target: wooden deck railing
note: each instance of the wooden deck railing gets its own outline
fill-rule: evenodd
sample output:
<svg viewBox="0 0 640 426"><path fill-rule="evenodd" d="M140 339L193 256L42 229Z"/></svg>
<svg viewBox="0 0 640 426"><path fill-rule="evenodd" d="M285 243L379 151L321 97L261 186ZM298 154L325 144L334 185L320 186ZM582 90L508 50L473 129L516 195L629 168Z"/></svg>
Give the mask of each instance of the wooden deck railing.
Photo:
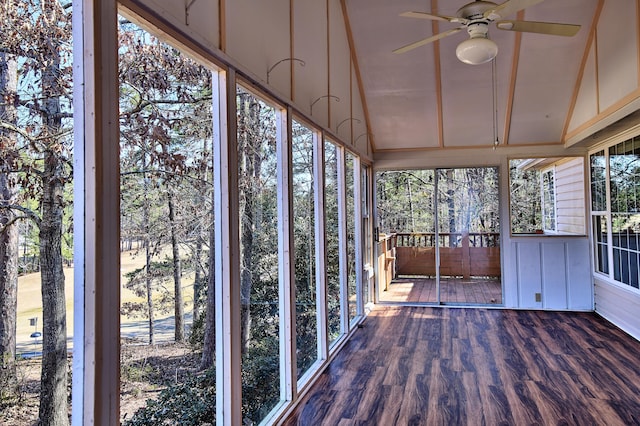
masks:
<svg viewBox="0 0 640 426"><path fill-rule="evenodd" d="M382 235L379 242L379 271L381 271L381 288L385 288L396 275L417 275L436 276L436 262L435 255L436 239L440 247L440 276L459 276L465 279L472 277L499 277L501 273L500 264L500 233L439 233L437 237L434 233L398 233L396 234Z"/></svg>
<svg viewBox="0 0 640 426"><path fill-rule="evenodd" d="M439 233L438 238L440 247L457 247L463 245L463 239L466 235L470 247L499 247L499 233ZM436 233L395 233L397 241L396 247L435 247Z"/></svg>
<svg viewBox="0 0 640 426"><path fill-rule="evenodd" d="M396 275L395 271L396 269L396 234L380 234L378 241L378 287L386 291L388 290L388 286Z"/></svg>

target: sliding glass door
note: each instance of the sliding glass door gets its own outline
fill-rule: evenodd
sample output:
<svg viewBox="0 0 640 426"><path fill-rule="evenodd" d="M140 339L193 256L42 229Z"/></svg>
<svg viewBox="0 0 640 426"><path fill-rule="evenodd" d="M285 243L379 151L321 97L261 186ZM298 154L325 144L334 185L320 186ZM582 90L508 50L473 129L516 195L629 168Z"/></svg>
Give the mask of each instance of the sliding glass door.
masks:
<svg viewBox="0 0 640 426"><path fill-rule="evenodd" d="M379 295L381 301L440 304L502 304L502 295L499 242L500 238L499 213L498 168L459 168L389 172L378 173L378 213L380 232L384 239L385 254L379 253L379 269L385 268Z"/></svg>
<svg viewBox="0 0 640 426"><path fill-rule="evenodd" d="M501 303L501 293L499 238L500 234L499 217L498 168L459 168L457 169L437 169L436 174L436 206L437 258L437 286L440 303L467 304L490 304Z"/></svg>

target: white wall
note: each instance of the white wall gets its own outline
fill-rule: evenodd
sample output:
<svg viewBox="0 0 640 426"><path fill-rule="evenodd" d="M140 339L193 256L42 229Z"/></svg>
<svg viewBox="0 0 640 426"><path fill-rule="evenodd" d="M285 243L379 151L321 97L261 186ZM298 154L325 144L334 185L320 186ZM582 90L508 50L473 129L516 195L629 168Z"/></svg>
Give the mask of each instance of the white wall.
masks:
<svg viewBox="0 0 640 426"><path fill-rule="evenodd" d="M506 307L554 310L573 310L588 311L593 310L593 289L592 285L589 241L587 237L566 237L562 236L544 237L527 236L510 238L509 250L504 250L503 278L505 285L504 299ZM540 294L540 301L536 301L536 294Z"/></svg>
<svg viewBox="0 0 640 426"><path fill-rule="evenodd" d="M585 183L584 160L581 156L564 162L559 163L555 166L556 204L556 228L557 232L563 234L582 235L586 235L585 220Z"/></svg>
<svg viewBox="0 0 640 426"><path fill-rule="evenodd" d="M595 277L595 311L617 326L640 341L640 293L622 285L613 284L597 275Z"/></svg>

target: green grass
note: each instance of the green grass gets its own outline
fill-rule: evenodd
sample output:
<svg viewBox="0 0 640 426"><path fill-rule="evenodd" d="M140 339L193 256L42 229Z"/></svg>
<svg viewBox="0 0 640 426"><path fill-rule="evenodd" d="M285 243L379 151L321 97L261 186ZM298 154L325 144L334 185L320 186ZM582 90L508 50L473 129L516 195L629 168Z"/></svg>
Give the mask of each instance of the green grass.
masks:
<svg viewBox="0 0 640 426"><path fill-rule="evenodd" d="M36 328L30 325L30 318L37 318L37 331L42 332L42 299L39 273L30 273L18 278L18 304L16 337L19 353L21 348L28 350L28 346L34 343L30 336ZM73 268L64 268L67 318L67 330L68 338L73 337L73 289L74 285L73 274ZM126 282L125 274L136 269L141 268L144 264L144 255L133 251L121 253L121 283ZM185 301L191 303L193 299L193 274L185 274L182 278L182 284ZM131 291L121 286L121 302L144 302L145 298L139 298ZM122 316L120 320L123 324L140 321ZM155 260L166 257L166 253L161 253ZM161 319L173 315L167 314L156 318Z"/></svg>

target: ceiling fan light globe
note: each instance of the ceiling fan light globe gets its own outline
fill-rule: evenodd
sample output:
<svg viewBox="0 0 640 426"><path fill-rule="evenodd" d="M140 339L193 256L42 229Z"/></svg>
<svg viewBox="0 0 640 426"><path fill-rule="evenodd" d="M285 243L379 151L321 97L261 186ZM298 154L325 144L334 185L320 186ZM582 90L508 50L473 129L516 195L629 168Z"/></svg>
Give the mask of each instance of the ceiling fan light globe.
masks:
<svg viewBox="0 0 640 426"><path fill-rule="evenodd" d="M456 55L460 61L468 64L475 65L482 64L490 61L495 58L498 52L498 47L496 43L489 39L482 37L471 38L464 41L459 44L456 49Z"/></svg>

